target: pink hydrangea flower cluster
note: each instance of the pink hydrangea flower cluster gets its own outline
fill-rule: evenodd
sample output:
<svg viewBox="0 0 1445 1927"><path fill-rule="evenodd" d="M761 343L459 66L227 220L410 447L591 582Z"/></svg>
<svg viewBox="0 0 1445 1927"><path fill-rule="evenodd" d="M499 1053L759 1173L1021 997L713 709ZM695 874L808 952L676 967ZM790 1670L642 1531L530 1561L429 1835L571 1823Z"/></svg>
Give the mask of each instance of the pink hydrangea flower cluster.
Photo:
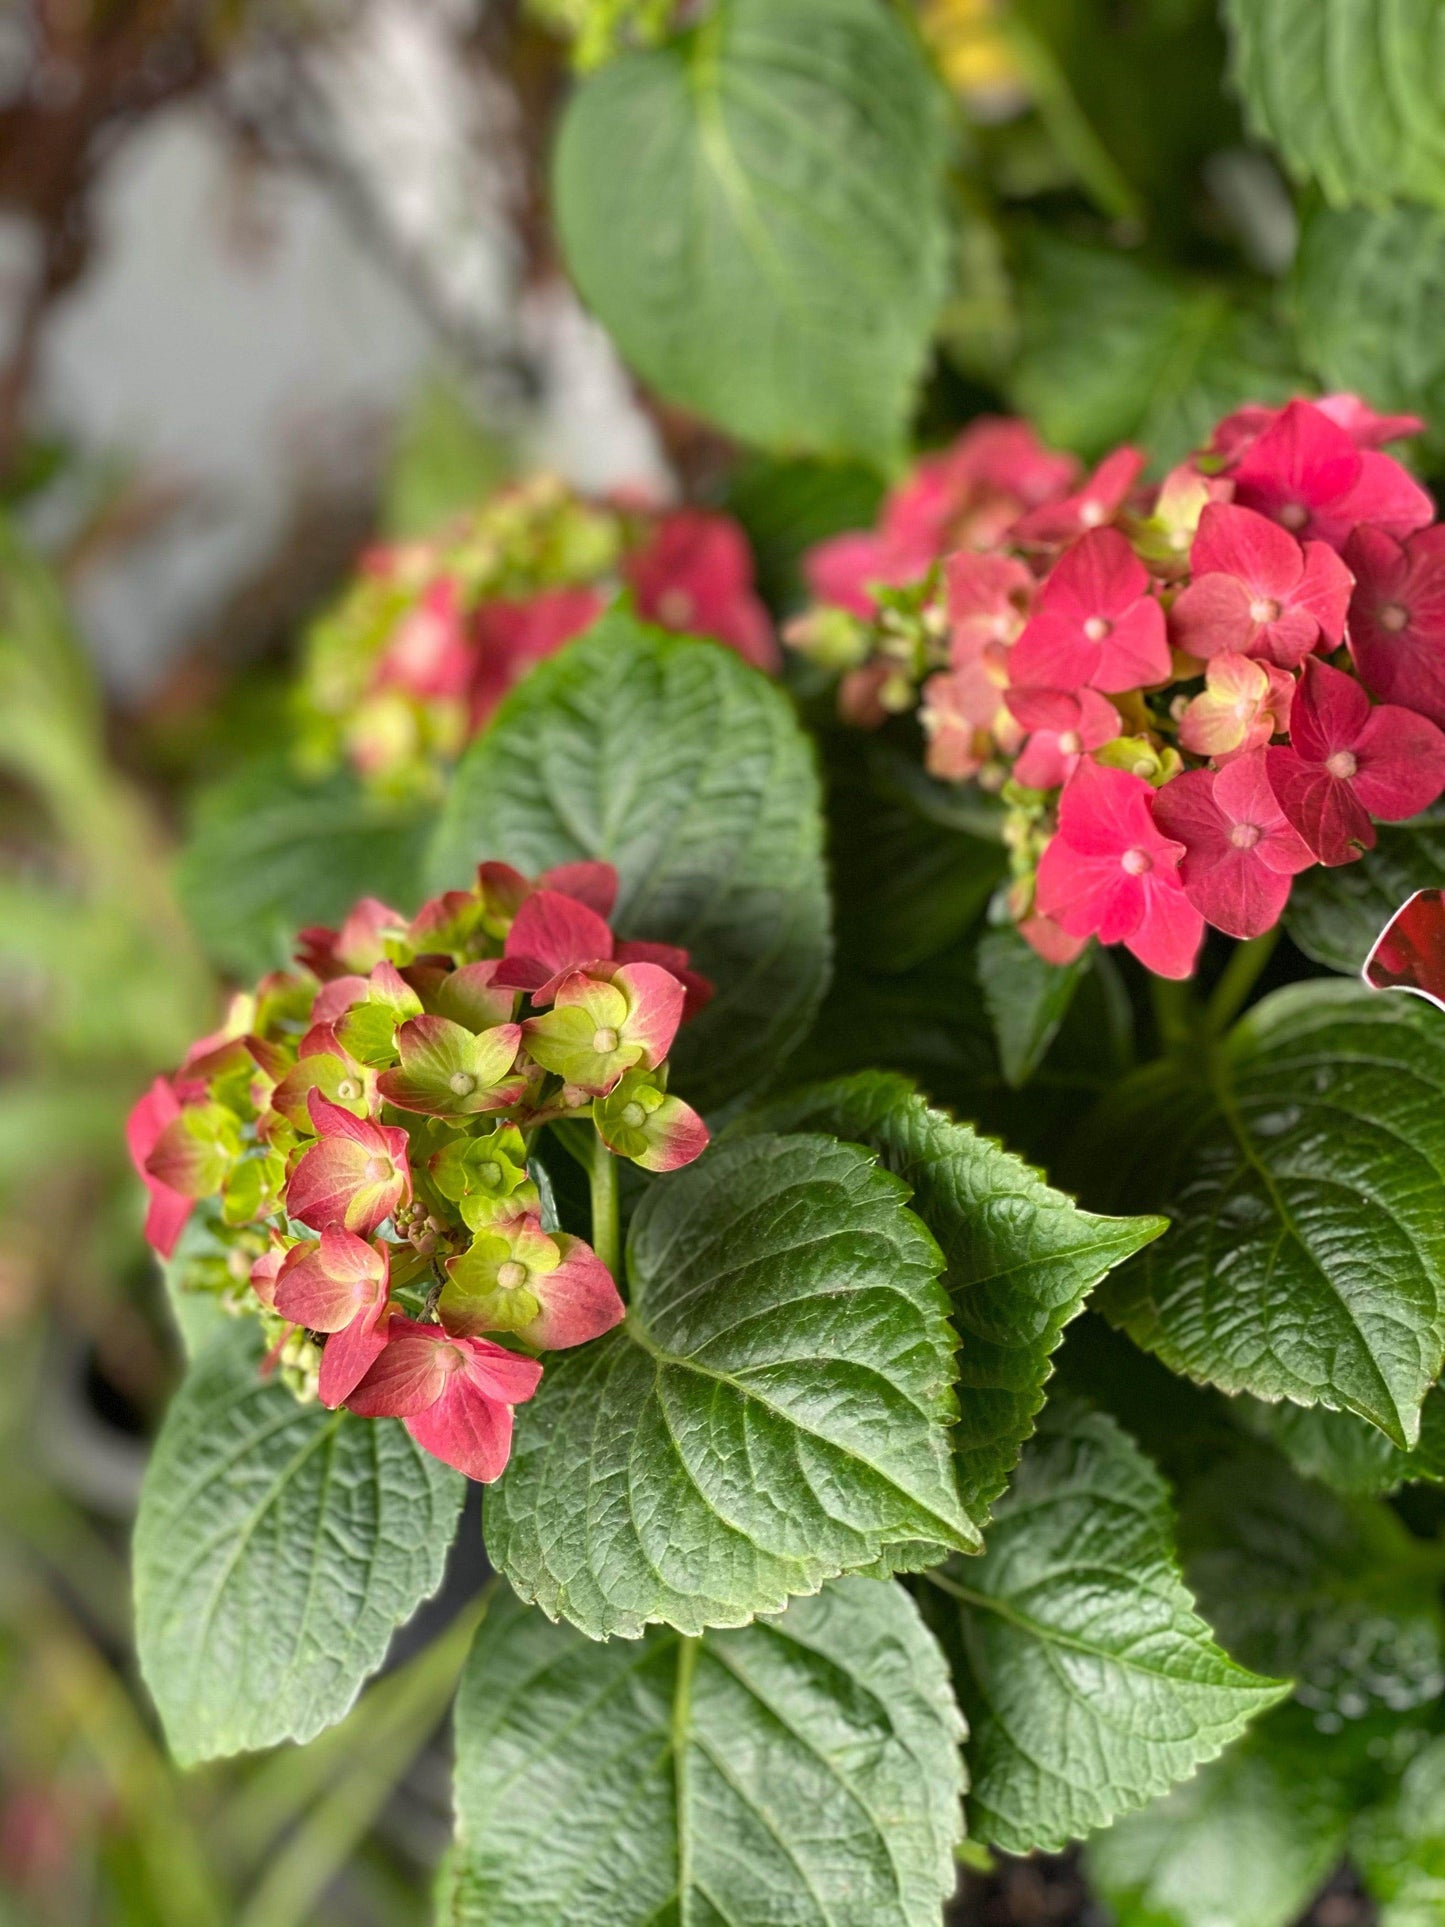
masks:
<svg viewBox="0 0 1445 1927"><path fill-rule="evenodd" d="M541 477L500 493L432 538L374 548L364 557L357 580L308 633L298 705L304 758L317 770L347 759L372 786L401 793L435 788L443 772L522 675L590 625L619 591L629 592L640 615L664 628L711 637L769 674L780 666L772 622L755 589L752 556L740 526L724 514L691 507L665 511L631 500L590 500L551 477Z"/></svg>
<svg viewBox="0 0 1445 1927"><path fill-rule="evenodd" d="M1345 865L1375 845L1375 822L1408 819L1445 792L1445 533L1429 495L1381 445L1422 427L1414 417L1380 417L1351 394L1243 409L1220 422L1207 446L1154 486L1143 484L1144 455L1121 447L1085 477L1017 420L980 419L887 498L876 530L833 538L807 558L815 605L789 627L786 640L841 674L840 711L864 727L916 707L933 776L1001 793L1014 872L1006 909L1042 956L1066 963L1091 939L1127 946L1152 972L1179 979L1192 973L1206 924L1244 940L1279 921L1296 875L1313 864Z"/></svg>
<svg viewBox="0 0 1445 1927"><path fill-rule="evenodd" d="M230 1305L260 1315L270 1337L270 1358L298 1389L366 1416L399 1416L422 1447L476 1479L495 1480L509 1455L512 1406L532 1395L542 1372L535 1354L589 1342L624 1316L613 1276L586 1242L543 1224L541 1191L528 1169L530 1143L541 1125L569 1120L591 1124L593 1157L618 1156L660 1173L698 1157L709 1137L697 1113L668 1090L668 1052L678 1028L712 993L681 948L615 939L609 922L618 882L611 865L581 861L529 880L505 864L483 863L474 889L445 893L408 918L369 898L358 903L340 928L303 931L297 971L274 974L234 1002L223 1029L197 1042L174 1077L157 1079L129 1117L128 1147L149 1193L148 1241L168 1258L200 1201L223 1256L208 1261Z"/></svg>

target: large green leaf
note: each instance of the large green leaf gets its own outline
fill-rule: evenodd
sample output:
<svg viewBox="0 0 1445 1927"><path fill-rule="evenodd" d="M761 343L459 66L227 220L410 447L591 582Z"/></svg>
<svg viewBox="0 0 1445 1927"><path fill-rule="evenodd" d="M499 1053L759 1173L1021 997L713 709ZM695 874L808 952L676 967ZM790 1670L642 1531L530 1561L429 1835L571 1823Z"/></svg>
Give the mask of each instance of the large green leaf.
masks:
<svg viewBox="0 0 1445 1927"><path fill-rule="evenodd" d="M1396 198L1445 205L1445 13L1436 0L1224 0L1224 15L1233 39L1233 75L1253 132L1277 147L1295 178L1316 182L1331 203L1383 205Z"/></svg>
<svg viewBox="0 0 1445 1927"><path fill-rule="evenodd" d="M1445 426L1445 339L1439 323L1445 296L1445 215L1420 206L1400 206L1376 212L1368 209L1319 209L1305 225L1296 269L1295 298L1297 330L1302 356L1327 389L1353 390L1366 396L1377 409L1420 413L1437 437Z"/></svg>
<svg viewBox="0 0 1445 1927"><path fill-rule="evenodd" d="M661 634L615 612L524 680L459 765L439 830L431 867L437 887L466 884L478 858L506 859L529 873L578 858L603 858L617 865L622 883L614 922L624 937L684 944L718 989L712 1003L679 1035L673 1055L676 1088L691 1102L710 1107L765 1077L806 1028L824 988L830 951L818 784L812 751L784 694L732 654L709 643Z"/></svg>
<svg viewBox="0 0 1445 1927"><path fill-rule="evenodd" d="M990 1505L1003 1490L1038 1413L1060 1335L1099 1278L1165 1228L1163 1219L1101 1218L1085 1212L998 1144L926 1104L903 1077L866 1073L817 1086L764 1107L749 1127L787 1131L822 1130L866 1145L913 1190L913 1207L938 1239L945 1258L944 1282L961 1342L958 1363L961 1415L952 1435L961 1494L975 1524L986 1526Z"/></svg>
<svg viewBox="0 0 1445 1927"><path fill-rule="evenodd" d="M953 1850L962 1836L960 1721L939 1650L900 1586L854 1577L745 1628L692 1640L658 1629L638 1643L594 1644L503 1597L493 1603L478 1635L457 1705L456 1840L440 1916L445 1927L753 1927L934 1927L955 1881Z"/></svg>
<svg viewBox="0 0 1445 1927"><path fill-rule="evenodd" d="M1326 1740L1293 1709L1283 1708L1262 1720L1220 1757L1159 1801L1116 1822L1090 1842L1086 1858L1090 1878L1120 1927L1291 1927L1342 1856L1358 1793L1352 1776L1326 1770L1339 1743Z"/></svg>
<svg viewBox="0 0 1445 1927"><path fill-rule="evenodd" d="M699 27L656 51L619 57L578 89L564 117L554 170L557 213L565 254L580 290L641 376L664 395L709 417L742 439L789 451L892 456L898 449L945 286L948 235L943 203L944 140L940 98L914 38L877 0L722 0Z"/></svg>
<svg viewBox="0 0 1445 1927"><path fill-rule="evenodd" d="M1219 415L1245 401L1284 400L1299 387L1299 376L1277 330L1226 288L1183 282L1117 252L1041 234L1026 248L1021 275L1021 342L1008 389L1016 407L1036 421L1045 438L1094 457L1122 439L1140 442L1161 466L1177 460L1205 439Z"/></svg>
<svg viewBox="0 0 1445 1927"><path fill-rule="evenodd" d="M254 977L288 962L296 930L310 924L338 924L359 896L374 895L409 913L421 898L423 856L433 823L429 813L374 797L346 771L318 783L305 782L280 757L249 764L202 793L176 876L182 905L206 950L218 965L242 977Z"/></svg>
<svg viewBox="0 0 1445 1927"><path fill-rule="evenodd" d="M983 1558L927 1574L930 1612L954 1658L959 1697L969 1724L970 1831L1007 1851L1055 1850L1160 1794L1217 1754L1288 1687L1245 1671L1216 1646L1178 1574L1167 1489L1160 1475L1111 1418L1067 1399L1049 1404L991 1529Z"/></svg>
<svg viewBox="0 0 1445 1927"><path fill-rule="evenodd" d="M134 1542L137 1641L142 1672L158 1707L173 1754L183 1764L294 1739L304 1742L346 1714L367 1676L382 1662L391 1634L439 1584L461 1504L465 1481L418 1448L395 1421L366 1421L297 1402L281 1384L258 1374L259 1346L250 1322L219 1331L195 1362L171 1404L146 1473Z"/></svg>
<svg viewBox="0 0 1445 1927"><path fill-rule="evenodd" d="M1390 1507L1374 1500L1345 1498L1299 1477L1272 1454L1245 1450L1187 1489L1181 1511L1181 1534L1189 1580L1220 1637L1249 1665L1294 1676L1296 1698L1327 1720L1357 1719L1374 1710L1404 1711L1431 1702L1445 1687L1445 1620L1439 1595L1445 1565L1440 1546L1414 1539Z"/></svg>
<svg viewBox="0 0 1445 1927"><path fill-rule="evenodd" d="M652 1620L694 1633L709 1625L734 1625L919 1540L975 1550L979 1537L957 1497L947 1429L957 1410L950 1382L953 1345L936 1246L903 1202L907 1188L857 1148L809 1135L749 1138L716 1146L700 1162L651 1189L633 1220L627 1247L630 1307L625 1325L603 1340L550 1362L537 1397L519 1411L512 1459L484 1509L488 1554L521 1594L594 1636L636 1635Z"/></svg>
<svg viewBox="0 0 1445 1927"><path fill-rule="evenodd" d="M1352 1856L1362 1868L1371 1895L1380 1902L1379 1927L1438 1927L1445 1914L1445 1738L1435 1738L1408 1764L1392 1797L1361 1817L1351 1840Z"/></svg>
<svg viewBox="0 0 1445 1927"><path fill-rule="evenodd" d="M1405 823L1379 825L1377 847L1355 862L1332 868L1317 866L1296 879L1285 919L1290 938L1310 957L1329 968L1353 975L1361 969L1369 950L1395 911L1416 889L1445 887L1445 811L1434 808Z"/></svg>
<svg viewBox="0 0 1445 1927"><path fill-rule="evenodd" d="M1420 1406L1445 1357L1445 1031L1437 1012L1417 1000L1332 981L1292 986L1265 999L1223 1041L1139 1072L1106 1101L1087 1129L1079 1161L1095 1174L1096 1201L1164 1209L1174 1222L1169 1235L1110 1280L1098 1298L1104 1313L1174 1370L1230 1390L1351 1410L1375 1424L1403 1449L1418 1437Z"/></svg>

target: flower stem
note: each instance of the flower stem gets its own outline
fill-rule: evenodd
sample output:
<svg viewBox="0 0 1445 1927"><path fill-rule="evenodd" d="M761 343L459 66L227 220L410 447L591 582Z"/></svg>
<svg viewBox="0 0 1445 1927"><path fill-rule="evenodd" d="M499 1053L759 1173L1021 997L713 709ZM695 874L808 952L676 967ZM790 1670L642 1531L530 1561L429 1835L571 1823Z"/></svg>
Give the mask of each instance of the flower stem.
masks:
<svg viewBox="0 0 1445 1927"><path fill-rule="evenodd" d="M593 1247L598 1257L613 1276L617 1276L620 1258L618 1200L616 1161L599 1136L595 1139L590 1168L590 1186Z"/></svg>
<svg viewBox="0 0 1445 1927"><path fill-rule="evenodd" d="M1259 936L1237 945L1210 998L1206 1013L1206 1024L1211 1034L1217 1035L1225 1030L1243 1007L1274 951L1279 940L1280 928L1276 925Z"/></svg>
<svg viewBox="0 0 1445 1927"><path fill-rule="evenodd" d="M1149 984L1151 999L1160 1048L1163 1054L1172 1055L1189 1048L1198 1036L1200 1011L1187 982L1150 975Z"/></svg>

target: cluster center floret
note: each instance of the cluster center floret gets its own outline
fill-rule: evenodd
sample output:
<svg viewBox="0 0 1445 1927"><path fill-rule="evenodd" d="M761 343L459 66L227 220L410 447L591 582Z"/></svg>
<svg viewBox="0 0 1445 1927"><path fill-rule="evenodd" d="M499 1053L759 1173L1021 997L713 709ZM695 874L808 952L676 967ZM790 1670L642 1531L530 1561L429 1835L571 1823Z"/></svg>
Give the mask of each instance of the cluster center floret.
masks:
<svg viewBox="0 0 1445 1927"><path fill-rule="evenodd" d="M1131 876L1139 876L1147 873L1153 869L1153 859L1147 851L1139 847L1131 847L1124 852L1120 860L1122 869Z"/></svg>
<svg viewBox="0 0 1445 1927"><path fill-rule="evenodd" d="M624 1108L622 1114L622 1121L628 1127L634 1129L641 1129L646 1121L646 1112L643 1106L635 1101L631 1101Z"/></svg>
<svg viewBox="0 0 1445 1927"><path fill-rule="evenodd" d="M499 1266L497 1274L497 1284L505 1289L515 1289L524 1285L527 1281L528 1274L527 1267L518 1260L508 1259Z"/></svg>
<svg viewBox="0 0 1445 1927"><path fill-rule="evenodd" d="M1303 528L1309 520L1310 511L1307 505L1297 502L1289 502L1281 506L1278 511L1278 520L1283 526L1292 531L1297 531Z"/></svg>
<svg viewBox="0 0 1445 1927"><path fill-rule="evenodd" d="M1085 636L1091 642L1097 643L1106 640L1112 629L1112 624L1104 617L1094 616L1087 619L1083 626Z"/></svg>
<svg viewBox="0 0 1445 1927"><path fill-rule="evenodd" d="M459 1096L471 1095L476 1088L477 1080L471 1073L460 1070L453 1073L448 1080L449 1087L453 1093Z"/></svg>
<svg viewBox="0 0 1445 1927"><path fill-rule="evenodd" d="M364 1176L367 1181L373 1183L386 1183L395 1177L395 1166L390 1158L377 1154L368 1158L364 1167Z"/></svg>
<svg viewBox="0 0 1445 1927"><path fill-rule="evenodd" d="M610 1054L618 1048L618 1031L609 1025L598 1028L594 1033L592 1041L592 1049L599 1055Z"/></svg>
<svg viewBox="0 0 1445 1927"><path fill-rule="evenodd" d="M1251 822L1243 821L1235 824L1229 832L1229 842L1238 849L1247 850L1254 848L1259 842L1263 833L1259 825Z"/></svg>
<svg viewBox="0 0 1445 1927"><path fill-rule="evenodd" d="M1381 627L1392 633L1399 633L1408 626L1410 619L1409 611L1400 603L1388 603L1380 610L1378 620Z"/></svg>
<svg viewBox="0 0 1445 1927"><path fill-rule="evenodd" d="M1249 611L1252 622L1263 625L1272 624L1278 620L1281 613L1281 607L1278 601L1261 595L1251 602Z"/></svg>
<svg viewBox="0 0 1445 1927"><path fill-rule="evenodd" d="M1347 749L1342 749L1333 753L1326 759L1325 768L1331 776L1339 780L1348 781L1356 775L1358 767L1358 761L1355 753Z"/></svg>

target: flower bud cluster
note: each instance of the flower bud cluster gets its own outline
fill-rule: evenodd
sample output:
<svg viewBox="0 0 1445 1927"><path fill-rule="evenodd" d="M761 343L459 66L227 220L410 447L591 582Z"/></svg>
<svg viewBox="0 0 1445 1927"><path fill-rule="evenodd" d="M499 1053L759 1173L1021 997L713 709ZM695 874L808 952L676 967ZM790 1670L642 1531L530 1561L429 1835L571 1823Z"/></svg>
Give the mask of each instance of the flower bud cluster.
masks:
<svg viewBox="0 0 1445 1927"><path fill-rule="evenodd" d="M509 1450L512 1406L533 1392L542 1372L534 1354L588 1342L619 1322L624 1310L609 1269L583 1240L549 1227L528 1154L543 1124L584 1125L593 1162L615 1156L663 1173L696 1159L708 1141L701 1118L668 1089L668 1053L678 1028L712 993L681 948L615 939L609 922L618 882L611 865L581 861L529 880L505 864L483 863L473 889L444 893L409 918L370 898L358 903L340 928L303 931L296 972L277 973L234 1001L223 1029L195 1044L174 1077L158 1079L130 1116L127 1141L150 1198L147 1238L166 1257L201 1200L223 1256L206 1260L210 1282L265 1323L271 1360L295 1387L367 1416L399 1416L425 1448L479 1480L498 1477Z"/></svg>
<svg viewBox="0 0 1445 1927"><path fill-rule="evenodd" d="M641 616L666 628L712 637L767 672L779 666L771 620L755 591L751 555L741 529L726 515L690 508L661 512L636 503L590 500L546 476L503 490L435 536L373 549L364 558L356 580L310 630L297 702L303 761L317 772L347 760L374 788L400 795L436 790L448 766L525 671L588 627L620 590L629 590Z"/></svg>
<svg viewBox="0 0 1445 1927"><path fill-rule="evenodd" d="M1379 417L1354 395L1244 408L1220 421L1207 445L1154 487L1141 482L1144 455L1121 447L1081 479L1072 460L1044 449L1024 422L982 418L887 498L876 529L839 536L811 551L806 567L816 604L789 625L785 640L840 676L839 706L844 718L867 728L916 710L930 773L1001 795L1012 876L1002 908L1041 955L1062 964L1093 939L1126 945L1151 971L1178 979L1192 973L1206 925L1249 939L1279 922L1295 875L1314 864L1345 865L1375 845L1375 823L1412 817L1445 792L1445 539L1429 495L1380 445L1421 428L1415 417Z"/></svg>

